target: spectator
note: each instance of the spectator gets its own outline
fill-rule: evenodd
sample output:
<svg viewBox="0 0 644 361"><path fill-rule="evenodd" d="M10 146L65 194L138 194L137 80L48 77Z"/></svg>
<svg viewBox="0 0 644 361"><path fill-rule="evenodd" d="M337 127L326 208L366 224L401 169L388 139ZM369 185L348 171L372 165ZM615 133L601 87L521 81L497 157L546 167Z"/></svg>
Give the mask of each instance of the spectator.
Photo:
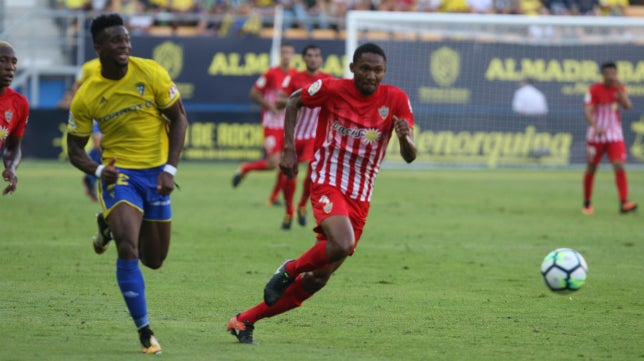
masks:
<svg viewBox="0 0 644 361"><path fill-rule="evenodd" d="M544 0L543 3L549 14L554 15L572 15L572 0Z"/></svg>
<svg viewBox="0 0 644 361"><path fill-rule="evenodd" d="M573 7L576 9L575 14L587 16L596 16L601 14L599 6L598 0L573 0Z"/></svg>
<svg viewBox="0 0 644 361"><path fill-rule="evenodd" d="M624 10L629 4L629 0L600 0L599 3L602 15L607 16L624 16Z"/></svg>
<svg viewBox="0 0 644 361"><path fill-rule="evenodd" d="M314 28L323 29L328 29L329 25L327 17L327 4L325 0L305 0L306 22L306 27L309 32Z"/></svg>
<svg viewBox="0 0 644 361"><path fill-rule="evenodd" d="M545 115L548 113L548 107L545 95L531 83L533 83L532 79L527 78L519 83L519 87L515 92L513 97L512 106L513 111L518 114L530 116Z"/></svg>
<svg viewBox="0 0 644 361"><path fill-rule="evenodd" d="M302 0L279 0L278 2L283 8L283 29L296 28L305 28L306 12Z"/></svg>
<svg viewBox="0 0 644 361"><path fill-rule="evenodd" d="M470 12L478 14L489 14L494 12L494 7L493 0L467 0L467 4L470 10Z"/></svg>
<svg viewBox="0 0 644 361"><path fill-rule="evenodd" d="M470 9L466 0L443 0L442 5L440 10L441 12L456 13L464 13L469 12Z"/></svg>
<svg viewBox="0 0 644 361"><path fill-rule="evenodd" d="M439 10L442 6L442 0L417 0L416 2L416 6L415 11L420 12L438 12Z"/></svg>

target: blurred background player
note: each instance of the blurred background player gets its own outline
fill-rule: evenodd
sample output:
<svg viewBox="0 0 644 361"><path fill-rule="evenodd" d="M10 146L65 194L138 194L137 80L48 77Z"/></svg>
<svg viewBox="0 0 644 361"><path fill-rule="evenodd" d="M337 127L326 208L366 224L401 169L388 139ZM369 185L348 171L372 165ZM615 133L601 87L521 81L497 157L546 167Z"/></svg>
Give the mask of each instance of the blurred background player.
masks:
<svg viewBox="0 0 644 361"><path fill-rule="evenodd" d="M227 328L241 343L253 343L252 335L256 321L283 313L297 307L325 286L331 275L353 253L362 233L368 214L375 178L380 168L389 141L394 130L398 138L400 154L408 164L416 158L416 147L413 141L412 127L414 122L411 106L407 95L401 89L388 85L380 85L386 71L386 55L380 47L371 43L365 43L355 50L350 68L354 79L323 79L295 92L289 97L286 108L284 154L279 168L290 177L295 177L298 165L294 136L297 114L302 107L316 108L321 107L314 150L316 159L312 162L311 202L316 222L317 243L297 259L284 262L271 277L264 290L264 301L230 319Z"/></svg>
<svg viewBox="0 0 644 361"><path fill-rule="evenodd" d="M303 181L301 197L297 207L297 215L298 223L302 226L306 226L306 208L310 193L310 177L311 173L309 164L313 159L313 150L318 117L320 111L319 107L312 108L302 107L299 112L295 128L295 148L299 163L306 162L307 172ZM306 66L306 69L285 78L280 96L280 106L284 107L287 97L296 90L304 88L317 80L332 77L332 75L320 71L323 61L321 48L316 45L307 45L302 52L302 58ZM286 211L282 224L282 229L290 229L294 213L293 203L296 187L296 177L289 178L281 171L279 183L284 184L284 195Z"/></svg>
<svg viewBox="0 0 644 361"><path fill-rule="evenodd" d="M143 353L158 354L162 350L149 325L144 279L138 261L153 270L161 267L169 251L172 214L170 196L174 188L174 180L187 126L187 119L178 90L166 70L153 60L132 57L130 37L121 17L117 14L100 15L92 21L91 32L95 50L101 62L101 71L90 76L79 89L73 99L67 129L68 133L67 142L70 160L73 165L88 174L95 174L100 180L99 195L104 212L98 216L99 231L92 241L97 254L104 252L113 236L117 247L116 278L127 307L137 329ZM90 137L94 119L98 122L104 135L102 143L104 163L98 165L83 151Z"/></svg>
<svg viewBox="0 0 644 361"><path fill-rule="evenodd" d="M29 104L27 98L10 88L9 88L16 73L18 60L12 45L5 41L0 41L0 153L3 157L4 169L2 173L2 179L9 183L2 191L3 195L12 193L16 190L18 179L16 172L21 159L21 143L29 115Z"/></svg>
<svg viewBox="0 0 644 361"><path fill-rule="evenodd" d="M284 110L278 110L279 93L282 88L282 83L286 77L295 73L295 69L290 66L295 53L294 45L283 43L280 49L280 62L278 66L272 67L265 73L257 79L250 92L250 97L262 107L261 120L264 132L264 144L265 158L242 164L236 171L232 180L232 186L236 188L249 171L264 171L276 169L279 164L283 147ZM280 182L280 177L278 171L276 182L268 201L269 206L276 203L279 192L285 187Z"/></svg>
<svg viewBox="0 0 644 361"><path fill-rule="evenodd" d="M80 86L93 74L100 72L100 62L98 58L95 58L84 63L77 75L74 83L72 86L72 95L76 94ZM94 120L91 137L91 148L88 153L91 159L97 163L101 164L101 142L102 134L97 123ZM96 187L98 179L94 174L83 174L82 182L86 195L94 202L98 201Z"/></svg>
<svg viewBox="0 0 644 361"><path fill-rule="evenodd" d="M618 78L616 63L608 62L601 65L602 82L591 85L584 99L585 109L584 113L588 124L586 139L587 143L587 167L583 178L584 204L582 210L585 214L590 215L594 213L594 209L591 203L592 192L595 174L598 166L605 153L613 166L620 204L620 213L627 213L637 209L637 203L628 201L628 186L626 174L624 167L627 157L621 121L620 106L626 110L631 109L632 105L625 88Z"/></svg>

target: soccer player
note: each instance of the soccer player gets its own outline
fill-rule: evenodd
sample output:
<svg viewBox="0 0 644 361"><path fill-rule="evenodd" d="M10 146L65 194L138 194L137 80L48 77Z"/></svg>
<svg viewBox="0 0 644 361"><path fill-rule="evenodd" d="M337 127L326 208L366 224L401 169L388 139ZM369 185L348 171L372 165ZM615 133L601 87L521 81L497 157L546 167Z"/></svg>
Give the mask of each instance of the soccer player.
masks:
<svg viewBox="0 0 644 361"><path fill-rule="evenodd" d="M620 111L620 106L626 110L631 109L632 105L625 88L618 78L616 64L612 62L601 64L601 71L603 82L591 85L584 99L585 109L584 113L588 124L586 139L587 143L587 165L583 181L584 201L582 212L590 216L595 212L591 202L592 191L596 170L604 154L607 155L613 167L620 203L619 212L624 213L632 212L638 207L637 203L628 201L628 184L624 164L627 158L626 148L623 136Z"/></svg>
<svg viewBox="0 0 644 361"><path fill-rule="evenodd" d="M138 262L152 269L159 269L168 254L171 230L171 212L170 195L174 188L174 178L184 142L187 120L179 93L166 70L152 60L130 56L131 48L130 36L119 14L103 14L92 20L91 32L95 50L101 62L101 71L91 76L79 89L72 102L68 124L68 149L71 163L84 172L99 177L99 196L104 213L98 215L99 231L93 242L96 250L104 251L113 236L117 249L116 278L129 312L137 328L143 352L147 354L158 354L162 350L149 325L144 279ZM92 130L92 120L97 120L102 133L103 163L93 162L84 149Z"/></svg>
<svg viewBox="0 0 644 361"><path fill-rule="evenodd" d="M295 53L294 46L288 43L282 43L280 50L280 65L271 68L257 79L250 92L250 97L256 102L262 106L261 120L264 131L264 149L266 158L242 164L235 172L232 182L233 187L237 187L249 171L264 171L276 169L279 164L283 147L284 110L278 110L279 93L282 87L282 83L286 77L295 73L295 69L291 68L291 62ZM277 201L278 193L285 187L280 182L279 174L267 204L274 205Z"/></svg>
<svg viewBox="0 0 644 361"><path fill-rule="evenodd" d="M299 113L295 128L295 148L299 163L305 162L307 166L307 173L303 183L301 198L298 204L297 213L298 223L302 226L306 226L306 206L309 198L310 178L311 172L308 165L313 159L313 149L318 116L320 111L320 107L311 108L302 107ZM306 69L285 78L280 95L280 103L285 103L288 96L296 90L303 88L319 79L331 78L333 76L320 70L323 60L321 48L316 45L307 45L302 52L302 58L306 66ZM282 229L290 229L294 213L293 201L296 188L296 177L290 178L280 171L280 183L284 185L284 193L286 212L282 224Z"/></svg>
<svg viewBox="0 0 644 361"><path fill-rule="evenodd" d="M9 194L15 192L17 185L18 179L16 171L21 159L21 143L25 128L28 121L29 113L29 107L28 100L23 96L9 87L11 84L16 73L18 60L12 45L5 41L0 41L0 152L3 156L4 169L2 173L2 179L9 183L2 191L3 195Z"/></svg>
<svg viewBox="0 0 644 361"><path fill-rule="evenodd" d="M284 153L279 167L291 178L297 174L297 155L295 150L294 131L298 112L303 106L311 108L320 107L312 167L311 202L316 223L317 243L295 260L288 260L281 264L264 288L264 301L230 319L227 328L242 343L253 343L254 323L261 319L283 313L298 306L324 286L333 272L338 269L348 256L352 255L360 238L368 213L374 182L393 131L398 137L400 154L406 162L411 163L416 157L416 147L412 137L413 115L408 97L403 91L393 86L380 84L386 72L386 57L384 52L377 44L365 43L355 50L350 68L354 79L322 79L291 94L286 106Z"/></svg>

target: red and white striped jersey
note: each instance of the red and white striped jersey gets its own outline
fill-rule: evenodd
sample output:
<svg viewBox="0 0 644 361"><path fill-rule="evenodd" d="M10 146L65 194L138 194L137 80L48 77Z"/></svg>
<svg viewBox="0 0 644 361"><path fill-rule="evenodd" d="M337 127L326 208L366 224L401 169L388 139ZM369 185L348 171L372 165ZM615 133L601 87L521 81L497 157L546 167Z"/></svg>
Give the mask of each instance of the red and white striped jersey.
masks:
<svg viewBox="0 0 644 361"><path fill-rule="evenodd" d="M302 107L298 116L295 129L295 140L306 140L315 138L318 116L320 111L319 107L312 108L306 107ZM319 71L315 74L311 74L306 71L300 71L284 79L282 92L289 94L299 89L304 88L319 79L331 78L333 75Z"/></svg>
<svg viewBox="0 0 644 361"><path fill-rule="evenodd" d="M302 103L308 107L321 107L315 140L314 159L311 164L312 174L312 182L337 187L352 199L370 202L372 194L375 178L379 170L394 128L393 115L405 119L412 128L414 121L411 106L407 95L400 89L390 85L380 85L375 94L364 96L355 87L352 79L329 79L315 81L302 92Z"/></svg>
<svg viewBox="0 0 644 361"><path fill-rule="evenodd" d="M593 116L597 123L597 127L604 132L600 135L596 135L594 128L588 127L586 136L586 140L590 142L601 143L605 143L619 141L623 141L623 133L621 119L616 86L607 87L602 83L594 83L589 89L584 100L585 105L593 105ZM625 88L622 86L621 90L625 93Z"/></svg>
<svg viewBox="0 0 644 361"><path fill-rule="evenodd" d="M278 100L283 81L286 77L295 73L295 69L289 69L289 71L285 72L278 66L272 67L265 73L257 79L254 85L254 88L261 92L267 102L273 104ZM261 118L262 125L264 128L275 129L284 129L284 110L274 113L263 108Z"/></svg>

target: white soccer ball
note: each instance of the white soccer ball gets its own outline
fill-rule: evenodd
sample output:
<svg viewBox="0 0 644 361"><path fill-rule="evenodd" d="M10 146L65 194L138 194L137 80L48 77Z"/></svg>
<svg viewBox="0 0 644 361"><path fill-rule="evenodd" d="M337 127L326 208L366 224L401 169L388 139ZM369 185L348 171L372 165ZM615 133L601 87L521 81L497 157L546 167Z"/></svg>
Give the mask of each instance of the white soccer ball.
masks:
<svg viewBox="0 0 644 361"><path fill-rule="evenodd" d="M567 248L559 248L549 253L544 259L541 266L541 273L546 284L549 289L555 292L559 292L564 293L577 290L582 287L586 280L588 268L587 264L583 256L575 250Z"/></svg>

